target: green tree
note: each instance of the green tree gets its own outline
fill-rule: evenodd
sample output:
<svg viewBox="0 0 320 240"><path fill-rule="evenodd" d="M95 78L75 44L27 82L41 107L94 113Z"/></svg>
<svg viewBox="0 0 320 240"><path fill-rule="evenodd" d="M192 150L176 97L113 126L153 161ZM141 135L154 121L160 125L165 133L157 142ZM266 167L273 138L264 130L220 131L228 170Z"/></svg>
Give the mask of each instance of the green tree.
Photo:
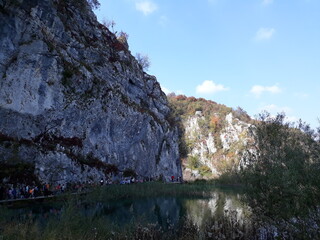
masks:
<svg viewBox="0 0 320 240"><path fill-rule="evenodd" d="M249 190L248 198L255 210L261 210L266 215L271 216L278 215L283 217L301 214L310 207L315 206L319 203L320 163L320 151L318 136L308 125L300 121L296 126L285 121L285 114L279 114L275 117L271 117L267 112L260 115L258 124L251 128L251 133L255 140L248 153L242 173L246 184Z"/></svg>

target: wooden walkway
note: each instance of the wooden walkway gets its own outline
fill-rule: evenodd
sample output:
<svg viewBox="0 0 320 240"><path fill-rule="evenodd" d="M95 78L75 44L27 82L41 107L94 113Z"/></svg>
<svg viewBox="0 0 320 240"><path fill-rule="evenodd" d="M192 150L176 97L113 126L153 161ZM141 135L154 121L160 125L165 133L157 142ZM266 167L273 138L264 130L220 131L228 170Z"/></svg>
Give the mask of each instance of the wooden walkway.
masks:
<svg viewBox="0 0 320 240"><path fill-rule="evenodd" d="M19 202L26 202L31 201L44 200L58 198L63 197L67 197L69 195L80 195L88 193L89 192L82 192L78 193L77 192L73 193L67 193L55 195L43 196L36 197L30 198L26 198L12 199L0 200L0 204L14 203Z"/></svg>
<svg viewBox="0 0 320 240"><path fill-rule="evenodd" d="M26 198L12 199L0 200L0 205L3 204L20 202L24 202L40 200L44 200L56 198L65 197L69 195L81 195L86 194L91 191L83 191L81 192L65 193L61 193L57 195L42 196L30 198ZM169 181L171 182L166 182L166 184L181 184L184 182L175 181L173 182ZM0 239L1 240L1 237Z"/></svg>
<svg viewBox="0 0 320 240"><path fill-rule="evenodd" d="M48 196L42 196L31 198L24 198L14 199L0 200L0 204L10 203L21 202L36 200L44 199L48 199L53 198L58 196L52 195Z"/></svg>

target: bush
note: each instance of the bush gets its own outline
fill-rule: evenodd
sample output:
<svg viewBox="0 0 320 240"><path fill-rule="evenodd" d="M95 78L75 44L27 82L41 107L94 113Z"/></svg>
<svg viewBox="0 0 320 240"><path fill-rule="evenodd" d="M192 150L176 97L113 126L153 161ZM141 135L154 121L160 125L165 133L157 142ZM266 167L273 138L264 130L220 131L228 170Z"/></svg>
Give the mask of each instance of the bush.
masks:
<svg viewBox="0 0 320 240"><path fill-rule="evenodd" d="M309 126L301 122L296 126L285 122L285 114L279 114L273 118L268 113L260 114L260 121L255 127L251 128L251 133L255 139L255 143L251 148L246 159L246 168L241 171L249 191L248 197L255 210L262 210L265 215L273 216L276 215L283 217L298 215L306 211L311 207L319 204L320 191L319 192L320 176L320 145L315 132L311 130Z"/></svg>
<svg viewBox="0 0 320 240"><path fill-rule="evenodd" d="M117 40L123 44L126 48L127 49L129 48L128 41L129 35L125 32L121 31L121 32L117 34Z"/></svg>
<svg viewBox="0 0 320 240"><path fill-rule="evenodd" d="M195 169L199 167L200 167L200 162L198 156L189 156L188 159L188 165L191 169Z"/></svg>
<svg viewBox="0 0 320 240"><path fill-rule="evenodd" d="M204 165L203 165L199 167L199 171L202 176L207 176L212 174L211 170L208 166Z"/></svg>

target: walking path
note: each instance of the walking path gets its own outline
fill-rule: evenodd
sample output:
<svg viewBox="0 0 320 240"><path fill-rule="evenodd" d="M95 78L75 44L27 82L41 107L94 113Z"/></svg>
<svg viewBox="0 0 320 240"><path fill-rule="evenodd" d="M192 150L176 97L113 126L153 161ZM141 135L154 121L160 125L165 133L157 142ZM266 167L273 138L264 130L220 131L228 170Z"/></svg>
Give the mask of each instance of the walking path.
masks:
<svg viewBox="0 0 320 240"><path fill-rule="evenodd" d="M73 195L80 195L88 193L88 191L84 192L82 192L76 193L78 192L70 193L60 194L56 195L42 196L28 198L10 199L4 200L0 200L0 204L12 203L26 201L31 201L43 199L50 199L54 198L63 197L67 196L68 194Z"/></svg>

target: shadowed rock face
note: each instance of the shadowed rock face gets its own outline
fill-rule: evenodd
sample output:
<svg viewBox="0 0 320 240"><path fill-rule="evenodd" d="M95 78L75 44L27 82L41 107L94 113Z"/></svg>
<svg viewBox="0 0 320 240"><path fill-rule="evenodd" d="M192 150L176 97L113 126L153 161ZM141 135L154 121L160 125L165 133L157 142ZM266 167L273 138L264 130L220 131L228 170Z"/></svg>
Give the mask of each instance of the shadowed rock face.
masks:
<svg viewBox="0 0 320 240"><path fill-rule="evenodd" d="M141 176L150 177L165 176L181 176L181 170L178 147L178 130L167 122L170 112L165 95L161 90L156 78L145 73L125 45L118 41L115 35L97 21L95 16L84 1L64 0L0 0L0 163L11 164L22 161L35 165L35 173L42 182L56 182L97 180L105 176L109 164L115 164L120 170L131 169Z"/></svg>

